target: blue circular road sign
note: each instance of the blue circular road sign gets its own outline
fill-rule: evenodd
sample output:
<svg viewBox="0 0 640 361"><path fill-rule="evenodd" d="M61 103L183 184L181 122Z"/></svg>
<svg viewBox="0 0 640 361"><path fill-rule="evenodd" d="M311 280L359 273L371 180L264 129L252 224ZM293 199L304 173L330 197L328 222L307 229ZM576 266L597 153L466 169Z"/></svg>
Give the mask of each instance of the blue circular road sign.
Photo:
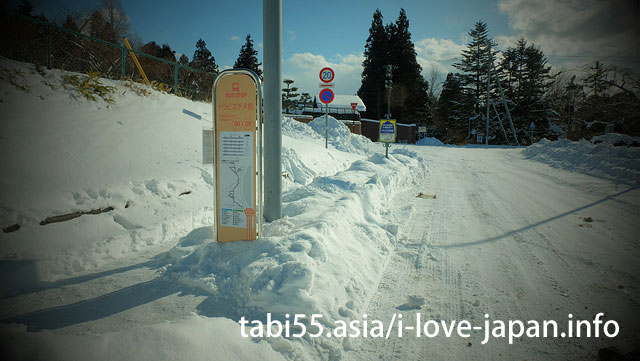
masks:
<svg viewBox="0 0 640 361"><path fill-rule="evenodd" d="M334 99L334 94L332 90L327 88L320 91L319 96L321 102L325 104L327 104L331 103Z"/></svg>

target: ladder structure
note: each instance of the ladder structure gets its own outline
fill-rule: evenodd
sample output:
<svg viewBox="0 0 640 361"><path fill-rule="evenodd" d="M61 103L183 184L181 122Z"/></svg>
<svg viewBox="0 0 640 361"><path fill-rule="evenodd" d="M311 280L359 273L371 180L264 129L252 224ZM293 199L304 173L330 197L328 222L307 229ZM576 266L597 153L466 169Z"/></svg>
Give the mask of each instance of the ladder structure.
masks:
<svg viewBox="0 0 640 361"><path fill-rule="evenodd" d="M508 143L510 144L508 137L499 114L493 101L490 96L490 89L493 78L498 87L502 103L505 109L506 115L508 119L511 131L516 145L520 146L507 102L495 67L491 50L491 46L489 46L489 62L487 68L487 77L486 122L486 131L485 144L488 145L489 127L489 112L490 114L489 106L491 105L496 115L503 132L503 134ZM492 78L491 75L492 71L495 76Z"/></svg>

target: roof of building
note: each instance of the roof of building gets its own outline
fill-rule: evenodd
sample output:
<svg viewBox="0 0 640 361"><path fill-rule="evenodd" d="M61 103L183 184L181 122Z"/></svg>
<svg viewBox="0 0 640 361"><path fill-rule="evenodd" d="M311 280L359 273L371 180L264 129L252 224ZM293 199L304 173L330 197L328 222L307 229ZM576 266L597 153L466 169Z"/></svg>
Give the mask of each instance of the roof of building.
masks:
<svg viewBox="0 0 640 361"><path fill-rule="evenodd" d="M336 94L333 101L329 104L329 108L338 109L345 109L352 110L351 103L357 103L356 110L360 112L366 111L366 107L364 103L360 97L356 95L342 95ZM324 107L324 104L317 100L318 106Z"/></svg>

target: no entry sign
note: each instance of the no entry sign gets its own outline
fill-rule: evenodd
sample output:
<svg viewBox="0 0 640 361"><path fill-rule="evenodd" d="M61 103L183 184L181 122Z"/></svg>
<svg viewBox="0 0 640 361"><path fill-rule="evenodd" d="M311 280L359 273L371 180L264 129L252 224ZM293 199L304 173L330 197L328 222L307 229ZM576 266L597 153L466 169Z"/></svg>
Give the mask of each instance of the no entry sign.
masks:
<svg viewBox="0 0 640 361"><path fill-rule="evenodd" d="M335 96L333 91L332 90L327 88L320 91L319 96L321 102L325 104L327 104L331 103L334 99Z"/></svg>

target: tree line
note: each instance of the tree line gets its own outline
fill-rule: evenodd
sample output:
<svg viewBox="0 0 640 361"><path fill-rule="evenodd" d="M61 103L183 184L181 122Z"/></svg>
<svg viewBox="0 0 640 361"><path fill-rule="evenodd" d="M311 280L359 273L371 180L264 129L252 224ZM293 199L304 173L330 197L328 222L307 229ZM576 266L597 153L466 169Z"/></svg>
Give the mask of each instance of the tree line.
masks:
<svg viewBox="0 0 640 361"><path fill-rule="evenodd" d="M390 108L392 117L403 123L414 123L427 126L430 134L448 143L472 142L477 134L485 135L488 107L489 111L489 138L492 144L515 144L517 139L520 144L527 144L543 137L554 139L566 137L577 139L613 130L632 135L640 135L640 102L638 98L640 83L630 71L598 62L583 68L583 77L578 79L568 71L552 73L548 60L541 49L522 37L512 46L500 52L495 42L489 37L487 23L477 21L469 32L470 40L453 67L458 71L447 74L438 97L434 90L439 74L432 69L431 83L422 76L409 30L409 23L405 10L401 9L398 19L393 23L385 25L380 10L375 10L365 47L361 85L358 93L367 107L365 118L381 119Z"/></svg>
<svg viewBox="0 0 640 361"><path fill-rule="evenodd" d="M122 37L128 37L133 48L146 54L202 71L197 73L181 67L178 75L179 83L179 94L198 100L208 100L211 96L213 78L210 74L217 74L219 69L214 56L203 39L197 40L195 51L191 59L185 53L176 58L176 53L169 44L160 44L155 41L144 42L131 31L131 27L120 0L101 0L96 8L88 12L68 14L62 22L57 24L40 15L34 14L34 8L30 0L22 0L13 12L0 7L0 30L4 40L0 45L0 54L12 59L39 64L43 64L48 35L50 38L52 67L81 72L98 71L103 77L118 78L122 75L122 50L62 31L52 31L52 34L47 34L43 26L24 19L29 17L73 31L112 43L122 45ZM173 86L174 82L175 70L174 66L142 56L138 56L143 69L150 80ZM262 74L251 35L248 33L233 68L244 68L253 69L261 78ZM140 75L134 66L131 57L127 55L125 66L127 78L138 79Z"/></svg>

